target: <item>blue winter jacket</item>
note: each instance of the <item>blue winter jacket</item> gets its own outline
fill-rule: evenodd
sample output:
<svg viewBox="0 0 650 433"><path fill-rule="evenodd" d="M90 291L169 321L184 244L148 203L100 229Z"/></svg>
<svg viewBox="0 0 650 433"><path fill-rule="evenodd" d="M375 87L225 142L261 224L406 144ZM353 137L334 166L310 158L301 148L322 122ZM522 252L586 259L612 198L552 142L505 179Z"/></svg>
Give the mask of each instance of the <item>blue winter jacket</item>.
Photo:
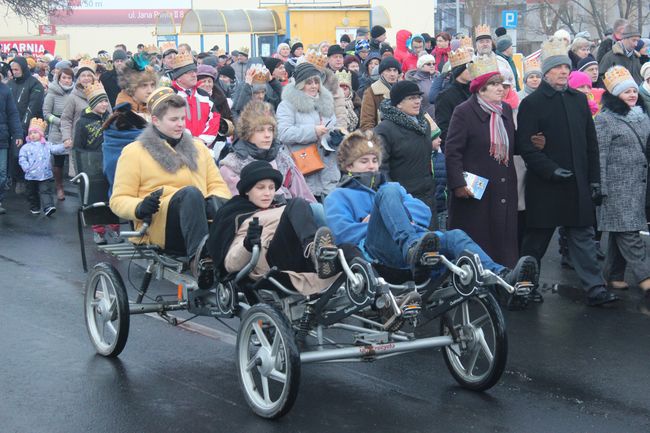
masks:
<svg viewBox="0 0 650 433"><path fill-rule="evenodd" d="M20 119L20 115L10 89L6 84L0 82L0 149L4 149L8 148L11 141L18 139L23 139L23 131Z"/></svg>
<svg viewBox="0 0 650 433"><path fill-rule="evenodd" d="M367 233L368 224L361 221L373 211L375 191L363 185L355 179L347 179L342 182L342 186L337 187L333 192L328 195L324 202L327 225L331 229L337 244L348 243L363 247ZM428 227L431 219L431 211L427 205L412 196L400 185L399 188L402 195L404 205L410 214L412 221L423 227ZM379 187L379 191L386 186L398 184L394 182L386 182Z"/></svg>
<svg viewBox="0 0 650 433"><path fill-rule="evenodd" d="M109 189L108 193L110 198L112 193L112 189L116 168L117 162L121 154L122 149L127 145L135 141L142 131L141 129L118 130L113 123L111 126L104 131L104 139L102 147L103 155L103 166L104 172L109 184Z"/></svg>
<svg viewBox="0 0 650 433"><path fill-rule="evenodd" d="M432 154L432 160L433 174L436 185L436 204L438 213L447 210L447 179L445 159L444 153L434 151Z"/></svg>

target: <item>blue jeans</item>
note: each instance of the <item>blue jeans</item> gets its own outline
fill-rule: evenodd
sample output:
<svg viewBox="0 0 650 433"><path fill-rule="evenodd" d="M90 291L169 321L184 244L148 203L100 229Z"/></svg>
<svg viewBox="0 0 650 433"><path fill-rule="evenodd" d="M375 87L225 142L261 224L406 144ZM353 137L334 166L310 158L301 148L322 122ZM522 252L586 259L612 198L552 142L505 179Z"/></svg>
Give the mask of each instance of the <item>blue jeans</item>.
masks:
<svg viewBox="0 0 650 433"><path fill-rule="evenodd" d="M427 232L425 228L412 224L408 210L404 207L398 185L389 185L381 188L375 198L364 246L367 253L376 261L386 266L399 269L408 268L406 258L409 247ZM454 260L466 250L478 254L484 268L499 273L505 269L502 265L495 263L463 230L450 230L445 232L435 231L440 241L440 247L439 252L450 260ZM441 265L436 267L433 272L434 276L443 272L445 268Z"/></svg>
<svg viewBox="0 0 650 433"><path fill-rule="evenodd" d="M5 192L7 188L8 174L8 153L9 149L0 149L0 203L4 198Z"/></svg>

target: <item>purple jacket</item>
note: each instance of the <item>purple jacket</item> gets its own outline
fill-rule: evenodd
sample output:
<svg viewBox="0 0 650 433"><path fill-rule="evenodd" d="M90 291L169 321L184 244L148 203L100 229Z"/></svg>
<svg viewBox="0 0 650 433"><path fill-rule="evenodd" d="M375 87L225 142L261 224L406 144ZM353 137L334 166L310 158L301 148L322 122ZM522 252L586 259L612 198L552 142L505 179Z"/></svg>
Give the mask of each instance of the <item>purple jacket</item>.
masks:
<svg viewBox="0 0 650 433"><path fill-rule="evenodd" d="M42 181L52 179L53 175L50 154L58 155L67 153L63 144L54 144L47 142L43 143L39 142L28 142L20 147L19 156L19 163L25 174L25 180Z"/></svg>

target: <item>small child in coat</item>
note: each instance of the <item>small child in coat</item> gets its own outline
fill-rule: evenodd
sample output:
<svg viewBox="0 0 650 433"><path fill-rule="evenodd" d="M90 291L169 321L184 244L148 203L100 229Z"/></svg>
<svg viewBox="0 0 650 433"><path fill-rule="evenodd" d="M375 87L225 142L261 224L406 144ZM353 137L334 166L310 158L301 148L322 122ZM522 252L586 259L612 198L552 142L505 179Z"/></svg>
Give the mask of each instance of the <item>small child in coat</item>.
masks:
<svg viewBox="0 0 650 433"><path fill-rule="evenodd" d="M51 155L58 155L66 153L66 147L62 144L53 144L45 141L45 131L48 125L43 119L33 118L30 123L27 136L25 140L25 144L20 147L19 156L19 164L24 172L27 186L27 198L30 205L31 214L38 215L43 211L45 215L49 217L57 211L54 205L54 178L51 163Z"/></svg>
<svg viewBox="0 0 650 433"><path fill-rule="evenodd" d="M76 124L74 138L74 148L89 152L97 152L99 161L103 161L102 151L103 139L103 125L109 115L108 113L109 103L107 94L102 84L98 82L85 87L84 92L89 105L82 113L79 120ZM94 243L100 245L106 244L107 227L112 233L119 234L119 224L112 224L108 225L92 225ZM104 176L103 172L97 175ZM88 175L96 175L92 173Z"/></svg>

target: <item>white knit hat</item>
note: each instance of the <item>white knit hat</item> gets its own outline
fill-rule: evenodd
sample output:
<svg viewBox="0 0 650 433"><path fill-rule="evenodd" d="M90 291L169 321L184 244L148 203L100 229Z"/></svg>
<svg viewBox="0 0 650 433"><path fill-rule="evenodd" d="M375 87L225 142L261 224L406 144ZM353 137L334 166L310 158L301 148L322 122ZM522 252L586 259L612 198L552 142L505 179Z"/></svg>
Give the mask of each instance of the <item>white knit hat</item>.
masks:
<svg viewBox="0 0 650 433"><path fill-rule="evenodd" d="M644 80L644 81L650 78L650 62L645 62L641 68L640 73Z"/></svg>
<svg viewBox="0 0 650 433"><path fill-rule="evenodd" d="M435 65L435 58L433 55L429 54L424 54L419 57L417 61L417 69L421 69L425 63L434 63Z"/></svg>

